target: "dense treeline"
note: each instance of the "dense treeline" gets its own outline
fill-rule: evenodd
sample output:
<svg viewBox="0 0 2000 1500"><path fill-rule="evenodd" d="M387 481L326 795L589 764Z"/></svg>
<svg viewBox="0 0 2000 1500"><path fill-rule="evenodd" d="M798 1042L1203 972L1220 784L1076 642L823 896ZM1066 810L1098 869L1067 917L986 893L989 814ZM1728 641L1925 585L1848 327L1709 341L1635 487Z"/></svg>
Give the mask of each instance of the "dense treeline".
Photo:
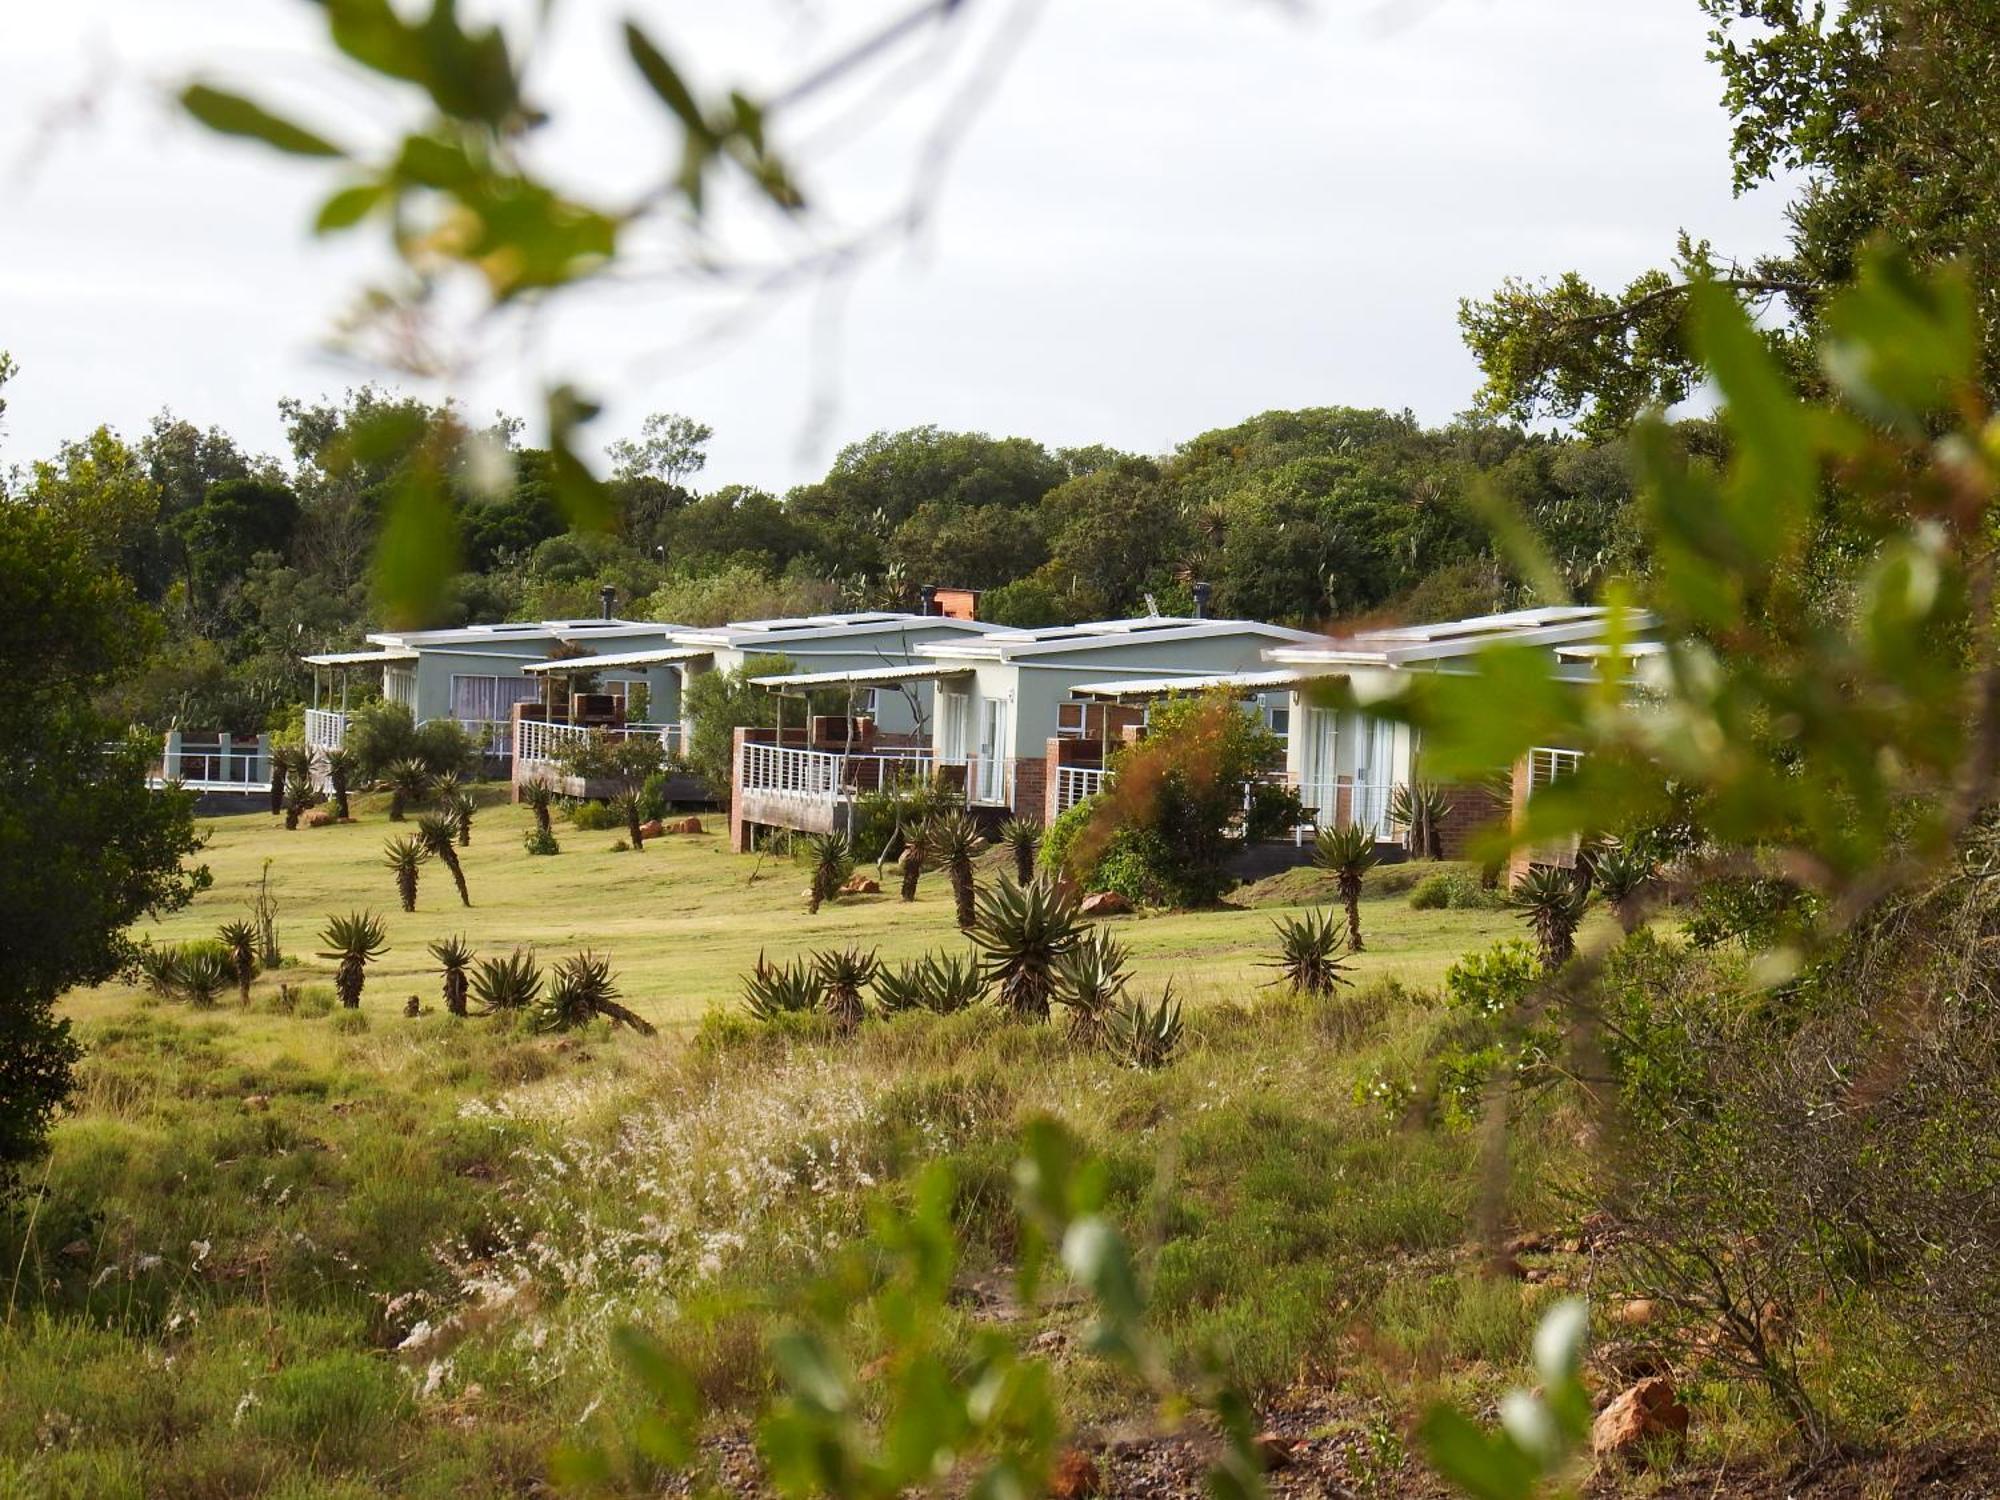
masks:
<svg viewBox="0 0 2000 1500"><path fill-rule="evenodd" d="M1532 435L1516 426L1467 421L1427 429L1407 413L1327 408L1265 414L1191 439L1165 458L926 428L874 435L841 451L824 478L779 496L738 484L698 487L709 430L683 417L652 417L640 439L611 446L613 523L603 531L571 530L554 495L549 454L519 445L520 424L504 418L478 434L449 489L460 556L437 625L594 614L602 586L616 588L622 614L689 624L827 608L912 606L925 582L982 588L986 617L1023 626L1191 607L1190 583L1210 581L1217 612L1311 626L1376 614L1441 618L1520 603L1524 588L1497 553L1481 505L1496 498L1526 518L1582 595L1632 559L1624 516L1631 499L1625 445ZM290 451L282 458L249 453L230 434L164 412L134 441L104 427L11 475L5 493L85 537L93 556L125 576L166 627L160 650L106 704L132 723L250 731L279 723L304 690L299 651L353 645L378 619L372 595L377 534L399 474L438 430L460 428L459 415L364 388L334 403L281 402Z"/></svg>

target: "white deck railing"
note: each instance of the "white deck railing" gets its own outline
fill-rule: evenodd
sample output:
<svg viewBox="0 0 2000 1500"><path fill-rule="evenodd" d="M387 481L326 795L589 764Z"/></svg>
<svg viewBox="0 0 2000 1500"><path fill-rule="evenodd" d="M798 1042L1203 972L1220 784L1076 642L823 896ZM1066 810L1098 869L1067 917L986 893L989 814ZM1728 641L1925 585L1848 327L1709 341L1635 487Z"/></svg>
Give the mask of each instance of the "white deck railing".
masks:
<svg viewBox="0 0 2000 1500"><path fill-rule="evenodd" d="M537 720L522 720L519 725L518 743L514 751L516 760L551 765L559 761L568 747L585 743L594 735L616 738L647 737L657 739L668 755L677 755L683 750L683 727L679 724L632 724L611 728L581 726Z"/></svg>
<svg viewBox="0 0 2000 1500"><path fill-rule="evenodd" d="M342 747L348 720L344 712L307 708L304 719L304 736L307 747L312 751L321 752Z"/></svg>
<svg viewBox="0 0 2000 1500"><path fill-rule="evenodd" d="M162 755L159 783L176 783L195 791L257 791L268 788L270 771L264 752L256 748L242 748L215 741L203 742L182 742L178 745L168 744Z"/></svg>
<svg viewBox="0 0 2000 1500"><path fill-rule="evenodd" d="M1102 768L1061 765L1057 768L1056 791L1056 810L1059 814L1103 790L1106 774Z"/></svg>
<svg viewBox="0 0 2000 1500"><path fill-rule="evenodd" d="M819 751L751 742L745 744L741 788L764 796L810 803L831 803L850 799L859 792L875 790L901 779L929 780L933 773L933 756L927 747L857 753Z"/></svg>
<svg viewBox="0 0 2000 1500"><path fill-rule="evenodd" d="M1394 836L1395 828L1388 814L1396 783L1339 781L1301 782L1298 788L1301 802L1312 811L1317 826L1324 828L1354 823L1372 831L1378 839L1387 840Z"/></svg>

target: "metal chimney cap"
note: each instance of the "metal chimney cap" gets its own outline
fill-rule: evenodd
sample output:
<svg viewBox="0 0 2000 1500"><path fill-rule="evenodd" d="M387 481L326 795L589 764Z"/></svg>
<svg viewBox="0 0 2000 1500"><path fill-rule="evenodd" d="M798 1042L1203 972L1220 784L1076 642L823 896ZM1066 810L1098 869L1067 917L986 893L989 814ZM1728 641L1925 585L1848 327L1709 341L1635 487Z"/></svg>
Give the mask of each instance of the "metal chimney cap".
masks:
<svg viewBox="0 0 2000 1500"><path fill-rule="evenodd" d="M601 619L608 621L613 618L613 609L617 591L614 586L606 585L600 588Z"/></svg>

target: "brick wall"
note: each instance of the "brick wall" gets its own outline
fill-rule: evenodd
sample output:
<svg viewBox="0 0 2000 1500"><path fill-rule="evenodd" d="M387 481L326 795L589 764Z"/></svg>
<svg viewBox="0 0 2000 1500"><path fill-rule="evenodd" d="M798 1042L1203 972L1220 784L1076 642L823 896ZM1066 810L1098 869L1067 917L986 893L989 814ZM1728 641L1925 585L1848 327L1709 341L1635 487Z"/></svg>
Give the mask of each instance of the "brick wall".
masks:
<svg viewBox="0 0 2000 1500"><path fill-rule="evenodd" d="M1014 794L1013 803L1016 814L1024 820L1045 825L1048 820L1047 805L1050 781L1047 760L1023 757L1014 762Z"/></svg>
<svg viewBox="0 0 2000 1500"><path fill-rule="evenodd" d="M1478 834L1498 824L1505 825L1511 813L1508 792L1503 786L1484 784L1453 784L1440 788L1450 810L1442 821L1441 838L1443 857L1452 860L1471 858L1475 852L1473 846Z"/></svg>

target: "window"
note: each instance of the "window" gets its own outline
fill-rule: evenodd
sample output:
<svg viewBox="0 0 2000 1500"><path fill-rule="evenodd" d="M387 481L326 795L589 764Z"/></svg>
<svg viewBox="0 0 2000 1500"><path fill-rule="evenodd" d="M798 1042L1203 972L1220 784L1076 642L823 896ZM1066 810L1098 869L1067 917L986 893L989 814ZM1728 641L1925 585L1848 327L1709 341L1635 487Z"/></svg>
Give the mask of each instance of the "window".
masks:
<svg viewBox="0 0 2000 1500"><path fill-rule="evenodd" d="M540 685L524 677L509 677L453 674L451 678L451 717L466 723L508 721L514 703L534 700L540 697Z"/></svg>
<svg viewBox="0 0 2000 1500"><path fill-rule="evenodd" d="M1529 795L1533 796L1534 791L1575 773L1580 765L1583 752L1549 747L1536 747L1529 752Z"/></svg>
<svg viewBox="0 0 2000 1500"><path fill-rule="evenodd" d="M1088 737L1088 704L1085 700L1069 699L1058 704L1057 737L1079 739Z"/></svg>
<svg viewBox="0 0 2000 1500"><path fill-rule="evenodd" d="M1269 731L1281 739L1289 739L1291 710L1288 698L1264 700L1262 706L1263 723Z"/></svg>

